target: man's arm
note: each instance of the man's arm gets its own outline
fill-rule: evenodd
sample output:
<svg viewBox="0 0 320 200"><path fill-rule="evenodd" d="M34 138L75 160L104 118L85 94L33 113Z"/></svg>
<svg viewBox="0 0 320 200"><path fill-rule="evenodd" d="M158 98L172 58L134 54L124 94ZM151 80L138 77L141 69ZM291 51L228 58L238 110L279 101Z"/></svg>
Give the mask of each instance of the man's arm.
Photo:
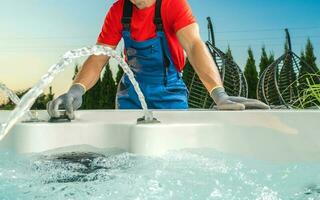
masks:
<svg viewBox="0 0 320 200"><path fill-rule="evenodd" d="M194 69L203 83L206 88L210 92L215 88L222 87L222 83L219 72L206 46L202 40L200 36L198 24L194 23L181 29L176 33L180 43L186 52L189 60Z"/></svg>
<svg viewBox="0 0 320 200"><path fill-rule="evenodd" d="M47 106L47 110L50 116L56 118L60 118L61 114L58 110L60 106L63 106L69 119L73 119L75 118L74 114L74 110L76 110L80 108L82 104L82 97L85 93L85 92L94 86L98 80L100 76L102 70L105 65L109 60L109 56L101 56L91 55L85 62L79 73L78 73L74 82L67 93L64 94L52 101L48 102ZM115 46L110 46L106 45L109 47L115 49Z"/></svg>
<svg viewBox="0 0 320 200"><path fill-rule="evenodd" d="M74 84L79 84L85 87L86 88L83 89L88 90L94 86L97 82L103 69L103 68L109 60L109 57L104 55L97 56L95 55L91 55L85 62L79 73L77 75L74 81ZM115 47L117 46L104 45L113 49L117 48ZM103 44L98 43L98 45L103 45Z"/></svg>
<svg viewBox="0 0 320 200"><path fill-rule="evenodd" d="M198 25L195 23L190 25L183 28L177 32L177 36L181 44L185 50L191 64L195 70L201 80L209 92L211 96L216 104L218 109L223 110L233 110L256 109L269 109L269 106L257 100L243 98L241 97L231 97L226 93L221 80L218 69L213 60L206 46L201 39Z"/></svg>

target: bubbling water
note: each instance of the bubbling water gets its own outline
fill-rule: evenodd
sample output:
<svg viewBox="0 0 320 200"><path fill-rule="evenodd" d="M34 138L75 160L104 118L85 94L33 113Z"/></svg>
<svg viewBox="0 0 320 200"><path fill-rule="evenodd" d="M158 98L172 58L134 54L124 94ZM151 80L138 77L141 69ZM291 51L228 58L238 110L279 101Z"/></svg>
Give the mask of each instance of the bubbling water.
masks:
<svg viewBox="0 0 320 200"><path fill-rule="evenodd" d="M143 94L140 89L138 82L135 80L134 75L130 68L123 58L118 54L118 52L109 47L98 45L93 45L95 46L86 47L69 51L65 53L57 63L53 65L34 87L27 92L20 101L10 115L6 123L2 124L2 129L0 133L0 141L7 135L10 130L23 116L27 112L28 112L36 99L53 80L57 75L59 73L64 70L66 66L70 64L75 58L86 57L92 55L105 55L114 58L119 64L127 75L133 86L136 92L141 103L142 108L144 112L144 118L147 122L153 120L152 113L148 111L147 105Z"/></svg>

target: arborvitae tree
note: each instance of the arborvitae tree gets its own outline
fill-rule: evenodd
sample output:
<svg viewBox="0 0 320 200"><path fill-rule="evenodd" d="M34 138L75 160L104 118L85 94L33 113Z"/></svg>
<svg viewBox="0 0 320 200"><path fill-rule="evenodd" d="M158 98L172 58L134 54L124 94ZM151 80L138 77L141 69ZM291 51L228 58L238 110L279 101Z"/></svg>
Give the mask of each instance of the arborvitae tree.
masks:
<svg viewBox="0 0 320 200"><path fill-rule="evenodd" d="M98 100L99 100L100 94L101 82L100 77L97 82L94 87L93 87L83 95L83 102L81 108L82 109L98 109L100 108ZM74 75L72 79L72 80L76 80L75 79L79 71L80 67L78 64L77 64L75 68Z"/></svg>
<svg viewBox="0 0 320 200"><path fill-rule="evenodd" d="M49 101L53 100L54 97L54 93L52 92L52 88L50 85L49 90L49 94L47 94L47 99L48 103Z"/></svg>
<svg viewBox="0 0 320 200"><path fill-rule="evenodd" d="M124 74L123 68L119 65L118 66L118 71L116 75L116 79L115 82L117 89L118 87L120 82ZM121 56L124 58L125 57L123 52L122 51Z"/></svg>
<svg viewBox="0 0 320 200"><path fill-rule="evenodd" d="M123 68L122 67L118 65L118 71L116 77L116 82L115 82L117 86L118 86L124 73Z"/></svg>
<svg viewBox="0 0 320 200"><path fill-rule="evenodd" d="M37 99L33 105L31 109L36 109L40 110L38 109L45 110L46 108L46 106L49 101L53 100L54 94L52 92L52 87L50 87L49 90L49 94L41 94Z"/></svg>
<svg viewBox="0 0 320 200"><path fill-rule="evenodd" d="M298 83L297 88L299 97L303 97L306 90L307 89L311 86L308 85L311 84L315 83L315 84L319 83L317 76L312 76L315 72L313 68L306 63L306 56L304 52L302 50L300 57L301 58L300 63L301 69L300 67L298 78ZM300 98L301 101L303 100L303 102L298 101L296 106L306 108L314 106L318 102L316 98L311 95L312 96L308 96L305 100L304 98Z"/></svg>
<svg viewBox="0 0 320 200"><path fill-rule="evenodd" d="M260 57L259 71L260 69L259 74L259 78L268 66L269 67L274 61L274 56L271 52L268 57L265 47L263 45L262 49L261 58Z"/></svg>
<svg viewBox="0 0 320 200"><path fill-rule="evenodd" d="M3 105L3 109L6 110L13 110L15 107L16 106L15 103L13 103L10 99ZM30 89L29 87L28 89L17 91L15 91L15 93L19 98L20 100ZM33 109L35 109L34 107Z"/></svg>
<svg viewBox="0 0 320 200"><path fill-rule="evenodd" d="M251 98L256 98L256 91L258 80L258 73L256 68L254 56L251 48L249 48L248 53L249 56L245 67L244 74L247 80L248 86L248 97Z"/></svg>
<svg viewBox="0 0 320 200"><path fill-rule="evenodd" d="M265 47L263 45L262 49L261 58L260 57L259 71L260 69L259 74L259 78L265 70L269 65L269 59L267 54L266 51Z"/></svg>
<svg viewBox="0 0 320 200"><path fill-rule="evenodd" d="M192 82L193 76L195 72L193 68L188 59L187 58L185 66L183 70L183 79L188 89L189 91L190 89L190 87Z"/></svg>
<svg viewBox="0 0 320 200"><path fill-rule="evenodd" d="M52 92L52 88L50 86L50 93L48 94L41 94L36 100L32 106L31 109L38 110L45 110L46 108L47 103L53 99L54 95ZM4 105L4 109L8 109L9 110L14 109L16 105L10 100ZM29 87L28 89L26 89L15 92L17 96L21 99L30 89Z"/></svg>
<svg viewBox="0 0 320 200"><path fill-rule="evenodd" d="M301 67L299 71L299 82L303 81L301 80L304 79L306 78L303 78L306 74L311 73L312 73L311 69L308 66L306 62L306 59L304 51L301 51L300 58L301 59L299 65L300 63L300 67Z"/></svg>
<svg viewBox="0 0 320 200"><path fill-rule="evenodd" d="M271 65L275 60L274 54L272 53L270 53L269 56L269 65Z"/></svg>
<svg viewBox="0 0 320 200"><path fill-rule="evenodd" d="M82 105L80 109L90 109L91 106L88 104L92 104L89 102L91 101L88 93L91 93L91 90L89 90L84 96L83 94L82 101L83 101ZM79 68L81 67L77 64L75 65L74 74L72 78L73 82L76 78L78 73L79 73Z"/></svg>
<svg viewBox="0 0 320 200"><path fill-rule="evenodd" d="M48 101L47 100L47 95L43 94L41 94L37 99L33 105L31 109L39 109L43 110L46 109L46 105Z"/></svg>
<svg viewBox="0 0 320 200"><path fill-rule="evenodd" d="M100 93L101 87L101 79L99 78L96 84L89 90L86 93L83 97L83 103L81 108L84 109L99 109L101 108L99 104Z"/></svg>
<svg viewBox="0 0 320 200"><path fill-rule="evenodd" d="M308 39L305 51L305 62L311 67L314 72L318 72L319 70L316 64L316 59L317 59L314 54L314 49L310 39Z"/></svg>
<svg viewBox="0 0 320 200"><path fill-rule="evenodd" d="M79 71L79 68L78 63L75 67L74 75L72 79L72 80L76 80L75 79Z"/></svg>
<svg viewBox="0 0 320 200"><path fill-rule="evenodd" d="M226 52L226 55L227 59L228 59L233 61L234 59L232 53L232 51L229 45L228 48Z"/></svg>
<svg viewBox="0 0 320 200"><path fill-rule="evenodd" d="M306 65L304 64L305 62L305 55L304 51L301 51L300 58L301 58L300 65L302 66Z"/></svg>
<svg viewBox="0 0 320 200"><path fill-rule="evenodd" d="M310 70L310 69L307 65L305 59L305 55L304 51L301 51L300 59L301 57L300 63L299 63L301 68L300 68L298 76L298 89L300 95L308 86L306 74L311 73Z"/></svg>
<svg viewBox="0 0 320 200"><path fill-rule="evenodd" d="M100 98L99 103L101 108L104 109L115 109L115 105L116 93L117 90L115 82L112 75L112 74L109 63L105 67L105 71L103 75L103 77L101 83Z"/></svg>

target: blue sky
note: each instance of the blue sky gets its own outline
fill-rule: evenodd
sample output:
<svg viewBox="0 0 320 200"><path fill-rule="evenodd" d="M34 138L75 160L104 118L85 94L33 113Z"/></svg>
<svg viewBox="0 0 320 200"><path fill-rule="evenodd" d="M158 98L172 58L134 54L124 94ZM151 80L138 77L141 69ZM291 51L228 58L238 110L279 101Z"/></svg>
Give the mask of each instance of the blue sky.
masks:
<svg viewBox="0 0 320 200"><path fill-rule="evenodd" d="M66 0L62 1L50 0L30 0L26 1L16 0L0 0L0 23L1 27L0 36L0 81L6 84L11 88L16 90L29 87L36 83L52 64L56 62L61 54L68 50L88 45L94 44L99 33L106 13L113 0ZM320 11L320 1L316 0L208 0L188 0L200 25L203 40L207 39L206 17L211 15L216 33L217 46L224 50L230 45L236 61L242 68L245 64L248 46L252 47L258 61L262 44L277 57L281 55L283 50L284 34L283 29L287 26L290 30L294 51L299 55L309 36L314 44L316 55L320 58ZM72 66L62 74L57 77L53 84L55 94L60 94L69 87L73 71Z"/></svg>

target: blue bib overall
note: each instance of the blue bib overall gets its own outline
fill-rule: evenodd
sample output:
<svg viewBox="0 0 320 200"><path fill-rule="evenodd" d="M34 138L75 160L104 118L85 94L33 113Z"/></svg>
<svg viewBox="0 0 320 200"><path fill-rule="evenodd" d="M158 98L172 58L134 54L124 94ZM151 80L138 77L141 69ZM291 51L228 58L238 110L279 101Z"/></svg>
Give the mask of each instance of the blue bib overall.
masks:
<svg viewBox="0 0 320 200"><path fill-rule="evenodd" d="M157 37L141 42L136 41L131 38L130 28L133 4L129 0L125 0L122 22L124 27L122 35L125 43L125 51L128 63L134 74L145 97L149 109L188 109L188 91L182 79L181 73L178 72L171 57L168 44L163 29L161 17L161 0L157 0L156 5L155 19L154 22L157 27ZM117 97L117 108L122 109L140 109L142 108L133 86L126 75L124 75L118 88Z"/></svg>

